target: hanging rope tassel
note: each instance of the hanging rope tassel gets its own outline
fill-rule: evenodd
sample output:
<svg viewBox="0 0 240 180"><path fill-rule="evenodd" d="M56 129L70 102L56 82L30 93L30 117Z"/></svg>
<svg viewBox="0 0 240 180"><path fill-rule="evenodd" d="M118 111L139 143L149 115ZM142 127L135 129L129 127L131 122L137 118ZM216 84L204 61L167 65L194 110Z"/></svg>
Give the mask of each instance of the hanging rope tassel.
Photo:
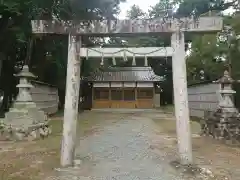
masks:
<svg viewBox="0 0 240 180"><path fill-rule="evenodd" d="M86 60L88 60L89 49L87 47L86 52Z"/></svg>
<svg viewBox="0 0 240 180"><path fill-rule="evenodd" d="M100 65L103 66L104 64L104 54L102 52L102 56Z"/></svg>
<svg viewBox="0 0 240 180"><path fill-rule="evenodd" d="M124 57L123 58L124 62L128 61L125 49L124 52Z"/></svg>
<svg viewBox="0 0 240 180"><path fill-rule="evenodd" d="M116 65L116 60L114 54L112 57L112 63L115 67Z"/></svg>
<svg viewBox="0 0 240 180"><path fill-rule="evenodd" d="M136 66L136 61L135 54L133 54L132 66Z"/></svg>
<svg viewBox="0 0 240 180"><path fill-rule="evenodd" d="M168 52L166 48L165 49L165 62L167 65L168 57Z"/></svg>
<svg viewBox="0 0 240 180"><path fill-rule="evenodd" d="M144 61L144 66L148 66L148 60L146 55Z"/></svg>

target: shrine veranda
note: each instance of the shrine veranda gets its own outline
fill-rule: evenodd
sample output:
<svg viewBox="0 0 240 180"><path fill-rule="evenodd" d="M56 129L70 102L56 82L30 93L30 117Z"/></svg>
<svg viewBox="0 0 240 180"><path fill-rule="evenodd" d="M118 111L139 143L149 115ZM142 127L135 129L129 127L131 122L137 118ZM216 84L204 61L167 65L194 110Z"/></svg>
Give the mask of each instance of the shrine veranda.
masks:
<svg viewBox="0 0 240 180"><path fill-rule="evenodd" d="M173 75L175 112L177 127L178 144L179 156L183 164L192 164L192 154L191 135L189 121L189 114L187 88L185 53L185 33L215 33L221 30L223 25L223 21L221 17L202 17L198 18L181 18L183 19L169 18L165 19L161 18L153 20L116 20L94 21L90 23L87 21L77 21L35 20L32 21L32 32L36 34L69 34L68 58L66 92L65 100L64 123L62 145L61 166L73 165L74 156L78 110L78 105L80 82L80 73L81 57L84 57L86 50L81 48L81 36L122 36L131 35L136 36L143 35L162 35L167 34L171 35L171 48L165 48L171 50ZM162 55L157 53L158 57Z"/></svg>

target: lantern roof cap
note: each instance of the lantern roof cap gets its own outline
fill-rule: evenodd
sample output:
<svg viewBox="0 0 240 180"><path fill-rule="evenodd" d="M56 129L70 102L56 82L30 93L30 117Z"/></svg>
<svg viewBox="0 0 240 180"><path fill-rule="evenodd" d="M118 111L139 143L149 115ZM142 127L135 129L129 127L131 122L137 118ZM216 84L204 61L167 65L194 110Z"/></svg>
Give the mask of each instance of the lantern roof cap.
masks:
<svg viewBox="0 0 240 180"><path fill-rule="evenodd" d="M26 65L24 65L23 68L20 73L19 73L14 76L19 77L34 78L38 78L36 76L32 74L29 70L29 67Z"/></svg>

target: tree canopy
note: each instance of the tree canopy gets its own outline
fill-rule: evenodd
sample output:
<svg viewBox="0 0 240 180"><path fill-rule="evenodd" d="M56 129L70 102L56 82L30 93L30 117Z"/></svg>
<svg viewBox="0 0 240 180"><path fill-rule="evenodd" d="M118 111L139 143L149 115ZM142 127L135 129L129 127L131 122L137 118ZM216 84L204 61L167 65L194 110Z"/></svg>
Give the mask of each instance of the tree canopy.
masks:
<svg viewBox="0 0 240 180"><path fill-rule="evenodd" d="M61 36L40 36L32 35L31 30L31 19L51 19L56 18L64 20L69 19L83 19L87 20L98 19L115 18L119 11L119 3L125 0L101 0L97 1L93 0L70 0L72 1L62 0L58 1L52 0L2 0L0 3L0 43L5 46L0 47L0 68L1 80L0 87L5 93L4 103L6 106L8 100L12 98L12 94L16 93L16 88L15 88L17 80L13 75L18 72L23 63L27 63L34 74L38 76L38 80L47 82L57 86L59 89L64 90L65 86L68 43L68 37L63 35ZM93 38L83 38L83 46L90 46L99 43L99 39ZM86 68L89 66L85 63Z"/></svg>

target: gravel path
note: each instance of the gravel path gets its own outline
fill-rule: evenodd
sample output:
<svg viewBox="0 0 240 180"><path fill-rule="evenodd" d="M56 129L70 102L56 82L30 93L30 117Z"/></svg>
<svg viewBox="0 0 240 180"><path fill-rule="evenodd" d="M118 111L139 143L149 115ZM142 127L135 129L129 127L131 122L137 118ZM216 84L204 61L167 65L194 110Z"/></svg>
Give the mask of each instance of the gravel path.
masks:
<svg viewBox="0 0 240 180"><path fill-rule="evenodd" d="M97 131L87 136L80 139L80 143L76 151L76 158L81 160L81 165L77 168L73 168L61 169L58 177L51 177L46 180L100 180L186 180L186 178L181 177L179 172L170 165L170 160L176 158L163 149L168 146L166 138L161 135L157 134L157 130L152 120L147 118L147 116L143 113L136 113L138 114L123 115L119 114L118 119L114 119L114 122L105 124L104 126L100 126ZM153 148L156 141L164 143L160 151ZM106 112L104 119L99 119L99 121L109 118Z"/></svg>

